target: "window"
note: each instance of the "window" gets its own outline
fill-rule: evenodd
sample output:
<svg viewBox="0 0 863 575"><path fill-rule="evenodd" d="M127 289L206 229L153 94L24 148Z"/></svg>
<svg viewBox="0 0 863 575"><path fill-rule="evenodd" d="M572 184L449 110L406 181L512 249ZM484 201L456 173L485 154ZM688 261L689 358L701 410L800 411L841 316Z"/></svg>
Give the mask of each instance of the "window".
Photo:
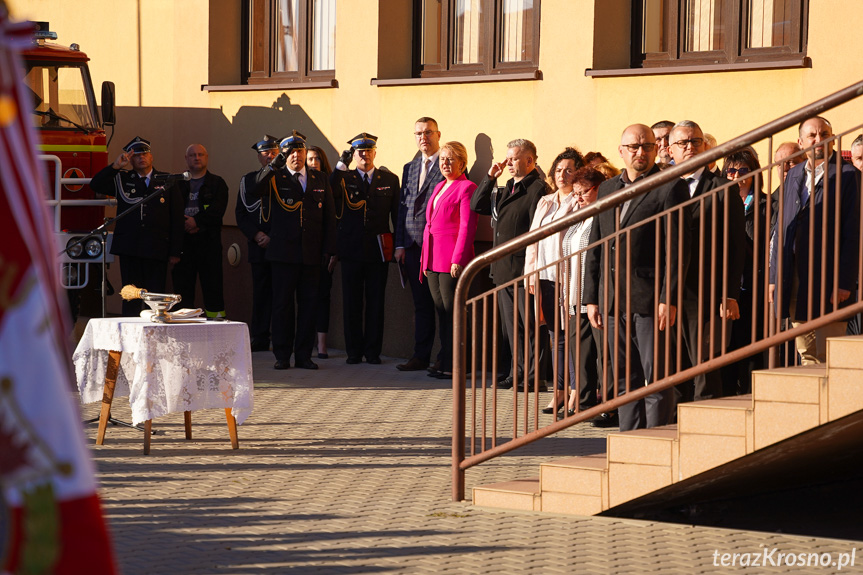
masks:
<svg viewBox="0 0 863 575"><path fill-rule="evenodd" d="M262 83L300 83L334 79L335 57L335 38L336 0L246 0L244 7L245 48L244 81L249 84Z"/></svg>
<svg viewBox="0 0 863 575"><path fill-rule="evenodd" d="M415 76L427 77L481 75L534 71L538 68L539 28L539 0L414 0L415 27L414 58Z"/></svg>
<svg viewBox="0 0 863 575"><path fill-rule="evenodd" d="M808 0L633 0L633 22L641 25L633 25L633 67L641 67L750 63L788 60L805 55Z"/></svg>

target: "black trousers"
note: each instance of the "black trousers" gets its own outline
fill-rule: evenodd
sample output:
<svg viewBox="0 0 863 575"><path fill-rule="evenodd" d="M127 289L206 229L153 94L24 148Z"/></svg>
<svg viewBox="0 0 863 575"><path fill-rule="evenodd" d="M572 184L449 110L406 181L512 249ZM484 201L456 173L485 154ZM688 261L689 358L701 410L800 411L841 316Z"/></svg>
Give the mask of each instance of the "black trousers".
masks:
<svg viewBox="0 0 863 575"><path fill-rule="evenodd" d="M630 392L643 387L646 383L654 381L654 376L663 377L666 371L653 364L655 346L660 363L664 360L664 332L659 332L658 342L654 337L654 327L655 317L636 314L632 314L628 319L630 326L628 353L629 359L627 364L627 318L607 317L604 326L608 333L609 359L614 356L615 337L617 339L618 353L613 363L609 360L609 367L617 381L617 396L626 394L627 379L626 374L628 364L630 374L628 380ZM619 408L620 430L625 431L634 429L655 427L668 424L673 408L673 394L671 389L663 392L651 394L645 398Z"/></svg>
<svg viewBox="0 0 863 575"><path fill-rule="evenodd" d="M683 312L678 319L682 322L683 354L681 364L682 370L699 364L699 345L698 338L701 337L700 348L700 362L706 362L711 356L711 347L710 334L713 329L712 357L717 357L721 352L722 347L721 326L722 320L718 314L711 314L706 322L698 316L697 302L683 300ZM697 401L722 397L722 379L720 370L714 370L694 378L677 386L680 402ZM726 350L730 341L732 327L732 322L726 326Z"/></svg>
<svg viewBox="0 0 863 575"><path fill-rule="evenodd" d="M364 262L352 260L341 260L345 344L348 358L360 360L364 354L367 359L378 359L381 353L384 327L385 293L389 263L381 262Z"/></svg>
<svg viewBox="0 0 863 575"><path fill-rule="evenodd" d="M598 351L598 346L601 341L601 332L591 326L586 313L581 313L569 316L569 338L570 354L574 358L575 368L573 372L572 388L578 390L580 410L584 410L598 404L598 398L602 390L602 358ZM613 388L609 385L606 389L608 396L613 392ZM577 382L575 379L577 373Z"/></svg>
<svg viewBox="0 0 863 575"><path fill-rule="evenodd" d="M327 256L321 266L316 304L316 333L328 333L329 329L330 317L331 297L332 279L333 273L328 270L329 256Z"/></svg>
<svg viewBox="0 0 863 575"><path fill-rule="evenodd" d="M269 345L270 339L270 327L273 314L272 305L273 292L271 268L270 262L251 262L252 282L252 313L250 327L250 337L252 345L261 344Z"/></svg>
<svg viewBox="0 0 863 575"><path fill-rule="evenodd" d="M453 352L453 308L455 289L457 281L450 273L428 271L427 281L429 290L440 320L441 350L441 371L452 372Z"/></svg>
<svg viewBox="0 0 863 575"><path fill-rule="evenodd" d="M430 359L435 337L435 325L436 303L433 299L428 281L420 282L419 277L420 273L421 247L415 244L405 249L404 269L409 281L414 306L415 338L414 357L428 363ZM443 361L443 348L437 358ZM444 348L443 333L441 333L441 344Z"/></svg>
<svg viewBox="0 0 863 575"><path fill-rule="evenodd" d="M504 337L512 352L513 360L509 374L517 383L523 380L524 368L524 339L525 327L527 327L528 339L527 359L528 363L528 383L532 386L536 364L539 362L534 361L534 336L536 329L534 315L534 297L529 294L527 309L525 309L525 290L523 284L519 283L517 291L513 286L506 287L498 292L498 298L499 320L503 326ZM515 328L517 333L513 333L513 313L517 304L517 316ZM542 346L540 346L540 359L542 359Z"/></svg>
<svg viewBox="0 0 863 575"><path fill-rule="evenodd" d="M161 293L166 292L167 268L167 261L151 259L134 256L121 255L119 258L122 286L132 285L150 292ZM141 299L122 301L122 316L137 317L146 306Z"/></svg>
<svg viewBox="0 0 863 575"><path fill-rule="evenodd" d="M539 279L540 291L540 306L546 323L548 342L551 350L550 359L552 364L548 368L546 374L549 379L553 377L555 365L557 369L557 387L560 391L565 389L566 363L565 351L566 341L563 320L554 318L561 315L561 308L558 304L559 298L555 298L555 281ZM558 321L558 333L555 337L555 321ZM555 351L555 339L557 339L557 348ZM567 289L562 284L560 289Z"/></svg>
<svg viewBox="0 0 863 575"><path fill-rule="evenodd" d="M186 233L183 240L183 250L180 262L175 265L172 271L172 278L174 289L180 294L182 298L180 307L195 308L196 281L200 277L205 311L212 313L225 312L223 284L222 253L222 243L214 237L202 234L190 234Z"/></svg>
<svg viewBox="0 0 863 575"><path fill-rule="evenodd" d="M309 360L315 337L315 307L319 277L319 266L276 262L271 262L273 294L272 337L274 355L278 361L289 361L292 348L296 362ZM296 299L296 315L294 304Z"/></svg>

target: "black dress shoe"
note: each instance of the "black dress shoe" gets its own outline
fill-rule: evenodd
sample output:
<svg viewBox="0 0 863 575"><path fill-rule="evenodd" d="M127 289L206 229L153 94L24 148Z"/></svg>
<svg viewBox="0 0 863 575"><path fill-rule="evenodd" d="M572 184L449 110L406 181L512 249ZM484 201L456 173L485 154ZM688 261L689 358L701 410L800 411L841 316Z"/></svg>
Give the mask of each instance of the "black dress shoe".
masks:
<svg viewBox="0 0 863 575"><path fill-rule="evenodd" d="M290 362L286 360L277 360L274 365L274 369L279 370L285 370L290 368Z"/></svg>
<svg viewBox="0 0 863 575"><path fill-rule="evenodd" d="M346 364L352 364L350 365L362 363L361 362L361 358L352 357L348 357L346 360Z"/></svg>
<svg viewBox="0 0 863 575"><path fill-rule="evenodd" d="M559 412L563 407L563 403L561 403L561 404L556 410L552 407L547 407L542 409L542 413L547 414L551 414L555 413L555 411Z"/></svg>
<svg viewBox="0 0 863 575"><path fill-rule="evenodd" d="M548 389L544 381L540 380L538 386L538 392L547 392ZM518 392L525 392L523 382L520 381L517 387ZM534 390L533 382L529 380L528 385L527 392L533 392Z"/></svg>
<svg viewBox="0 0 863 575"><path fill-rule="evenodd" d="M592 426L599 428L606 428L619 426L619 418L616 410L612 412L604 412L590 420Z"/></svg>
<svg viewBox="0 0 863 575"><path fill-rule="evenodd" d="M367 356L366 360L368 364L377 365L381 364L382 362L380 358L381 357L376 357L368 358Z"/></svg>
<svg viewBox="0 0 863 575"><path fill-rule="evenodd" d="M295 360L295 367L304 369L317 370L319 366L309 359L305 359L303 360Z"/></svg>
<svg viewBox="0 0 863 575"><path fill-rule="evenodd" d="M252 342L250 347L252 352L269 351L270 347L269 342Z"/></svg>
<svg viewBox="0 0 863 575"><path fill-rule="evenodd" d="M428 374L432 377L443 380L451 380L452 378L452 373L444 372L443 371L439 371L434 374Z"/></svg>
<svg viewBox="0 0 863 575"><path fill-rule="evenodd" d="M503 380L498 382L497 384L497 388L500 389L510 389L513 387L514 383L512 378L511 377L507 377Z"/></svg>
<svg viewBox="0 0 863 575"><path fill-rule="evenodd" d="M400 371L419 371L428 368L428 361L424 361L421 359L414 357L403 364L396 365L396 369Z"/></svg>
<svg viewBox="0 0 863 575"><path fill-rule="evenodd" d="M318 353L317 356L320 359L328 359L329 357L327 353Z"/></svg>
<svg viewBox="0 0 863 575"><path fill-rule="evenodd" d="M437 372L441 371L441 364L440 360L436 360L433 364L427 367L428 372Z"/></svg>

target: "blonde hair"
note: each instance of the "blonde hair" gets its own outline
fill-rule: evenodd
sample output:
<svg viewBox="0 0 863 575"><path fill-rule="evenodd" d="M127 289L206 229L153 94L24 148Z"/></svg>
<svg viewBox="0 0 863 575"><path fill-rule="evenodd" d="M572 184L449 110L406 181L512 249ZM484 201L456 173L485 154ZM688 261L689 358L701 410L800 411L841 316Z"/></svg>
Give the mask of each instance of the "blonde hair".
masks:
<svg viewBox="0 0 863 575"><path fill-rule="evenodd" d="M620 170L607 161L592 167L604 175L606 179L612 178L620 174Z"/></svg>
<svg viewBox="0 0 863 575"><path fill-rule="evenodd" d="M441 145L441 150L448 150L452 155L455 158L461 162L463 166L462 174L467 171L468 161L468 156L466 147L458 141L451 141Z"/></svg>

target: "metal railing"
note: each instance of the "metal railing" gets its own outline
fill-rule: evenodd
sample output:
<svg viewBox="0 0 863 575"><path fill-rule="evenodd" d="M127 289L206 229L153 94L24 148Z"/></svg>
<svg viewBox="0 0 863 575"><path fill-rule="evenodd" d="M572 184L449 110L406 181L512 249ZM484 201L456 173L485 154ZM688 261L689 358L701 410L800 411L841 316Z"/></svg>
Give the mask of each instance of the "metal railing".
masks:
<svg viewBox="0 0 863 575"><path fill-rule="evenodd" d="M853 231L844 223L841 202L843 177L824 176L824 195L806 213L809 229L822 231L808 235L808 254L825 254L818 265L808 256L806 316L791 324L773 313L774 305L765 301L770 291L769 264L776 268L775 308L782 311L787 297L782 278L788 249L784 238L785 180L780 177L774 194L773 168L783 163L770 163L736 181L753 180L755 211L746 271L751 271L752 293L744 295L751 310L750 343L729 350L730 323L718 317L718 306L727 302L729 287L741 281L729 275L729 245L739 240L729 222L732 215L724 194L738 194L737 183L733 181L663 210L630 226L620 226L620 208L625 202L646 194L746 147L766 140L769 159L774 155L773 135L863 94L863 80L686 161L642 179L583 208L477 256L463 271L456 288L454 305L452 499L464 499L466 469L599 415L662 394L671 394L674 387L734 363L769 352L769 366L795 363L794 338L863 312L863 299L856 287L863 284L863 239L858 228L863 216L859 175L855 181ZM587 247L475 297L468 296L472 281L493 262L592 218L615 209L615 229ZM610 339L606 328L595 339L601 375L598 382L581 382L580 365L569 359L573 350L578 359L582 332L578 321L569 322L570 311L578 318L584 286L579 280L585 260L592 262L588 268L601 279L599 309L607 325L626 330L626 337ZM634 310L643 309L644 301L632 302L631 283L635 274L654 283L652 309L660 303L676 306L678 322L662 331L653 321L652 373L639 383L638 366L632 365ZM538 286L542 272L555 267L554 291L555 307L566 311L545 319L551 347L542 340L540 301L521 286L529 282ZM550 423L540 424L541 355L549 346L552 351L551 406L564 402L564 418L553 415ZM828 163L839 173L843 138L862 129L858 125L793 155L804 159L815 149L836 148ZM856 282L850 300L838 306L840 253L854 260ZM689 366L681 318L687 289L686 307L697 323L696 358ZM498 402L497 375L502 364L515 377L511 402ZM512 317L500 318L498 311L499 292L508 288L524 310L513 304ZM632 267L633 237L639 249L654 249L654 266ZM599 395L597 405L581 410L579 392L585 384L595 385ZM500 346L498 332L502 321L511 322L514 346ZM574 414L566 415L566 390L572 387L576 391ZM468 356L467 324L471 328L470 384L467 388ZM815 300L810 294L832 284L831 292ZM511 438L501 443L498 431L506 428ZM692 270L686 266L692 251L698 257ZM691 236L690 220L694 215L700 222ZM704 313L712 327L703 335ZM854 236L853 250L846 243L849 232ZM560 346L564 361L554 359ZM511 356L508 363L501 362L501 353ZM555 385L562 373L563 391ZM777 214L780 225L771 226ZM465 428L470 415L470 434Z"/></svg>

